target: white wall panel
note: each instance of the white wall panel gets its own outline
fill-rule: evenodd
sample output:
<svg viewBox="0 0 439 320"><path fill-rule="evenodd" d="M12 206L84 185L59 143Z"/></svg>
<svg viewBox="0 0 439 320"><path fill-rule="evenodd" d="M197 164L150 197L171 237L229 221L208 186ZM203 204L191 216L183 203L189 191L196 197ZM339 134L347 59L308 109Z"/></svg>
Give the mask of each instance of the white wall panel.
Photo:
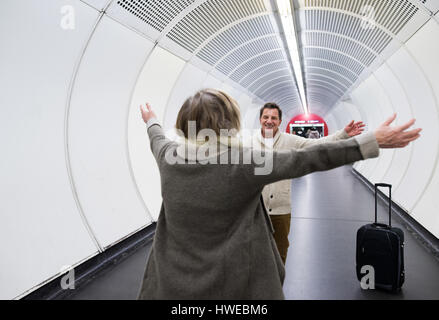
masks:
<svg viewBox="0 0 439 320"><path fill-rule="evenodd" d="M358 108L358 107L349 100L344 102L344 105L347 111L349 111L349 112L351 116L351 121L353 120L357 122L358 121L363 121L363 117Z"/></svg>
<svg viewBox="0 0 439 320"><path fill-rule="evenodd" d="M353 120L357 121L361 121L358 110L354 104L346 102L340 102L340 104L336 107L332 113L333 117L337 120L337 125L332 132L328 134L332 134L339 130L344 129L345 126ZM364 161L358 161L354 163L354 167L357 171L361 172L363 165L365 164Z"/></svg>
<svg viewBox="0 0 439 320"><path fill-rule="evenodd" d="M389 117L394 114L392 103L389 97L386 93L379 80L375 75L370 76L370 81L373 86L373 94L378 104L380 104L376 106L379 108L379 118L377 118L378 122L372 127L369 127L370 130L374 130L380 125ZM377 163L375 167L371 173L369 180L373 183L377 183L386 182L383 178L392 162L394 150L381 149L379 158L377 159Z"/></svg>
<svg viewBox="0 0 439 320"><path fill-rule="evenodd" d="M239 99L243 96L247 96L243 92L227 83L228 82L223 82L222 85L221 90L228 94L234 99L237 101L240 109L241 117L242 119L242 114L245 113L245 109L243 108L247 105L242 105L239 103Z"/></svg>
<svg viewBox="0 0 439 320"><path fill-rule="evenodd" d="M335 119L337 119L337 126L336 130L339 130L344 122L344 116L342 112L340 112L341 103L338 106L334 108L331 112L333 115Z"/></svg>
<svg viewBox="0 0 439 320"><path fill-rule="evenodd" d="M377 83L375 78L372 76L364 81L365 86L365 90L362 97L363 99L362 103L366 106L368 117L368 122L366 122L366 129L368 133L372 131L383 122L382 105L380 99L379 91L380 89ZM363 169L363 174L367 179L372 180L372 176L375 171L377 167L379 167L381 157L367 160Z"/></svg>
<svg viewBox="0 0 439 320"><path fill-rule="evenodd" d="M222 81L221 81L212 75L210 74L208 74L206 78L204 80L201 86L204 88L211 88L215 89L220 90L222 86Z"/></svg>
<svg viewBox="0 0 439 320"><path fill-rule="evenodd" d="M352 122L352 114L351 116L349 109L348 111L344 102L341 102L338 106L334 111L334 113L337 119L338 119L338 123L340 124L339 128L336 129L338 130L343 129L351 120Z"/></svg>
<svg viewBox="0 0 439 320"><path fill-rule="evenodd" d="M226 82L223 82L221 86L221 90L229 95L234 99L237 100L242 94L242 92L241 92Z"/></svg>
<svg viewBox="0 0 439 320"><path fill-rule="evenodd" d="M260 103L253 101L253 106L252 104L251 110L255 109L254 114L253 116L252 114L253 120L253 126L249 126L250 128L257 129L259 130L261 126L260 123L260 109L262 105L264 105L265 102L260 102ZM279 129L283 132L285 132L286 128L286 124L283 120ZM289 121L291 119L288 119L288 123ZM283 128L283 129L280 128L284 127Z"/></svg>
<svg viewBox="0 0 439 320"><path fill-rule="evenodd" d="M165 131L174 128L177 116L179 111L185 100L197 92L199 89L204 88L204 81L207 76L207 72L203 71L190 63L186 63L175 84L169 97L165 113L164 120L164 125Z"/></svg>
<svg viewBox="0 0 439 320"><path fill-rule="evenodd" d="M388 66L387 64L383 64L375 73L375 76L385 91L390 100L394 110L397 114L397 118L392 125L399 125L408 121L413 118L412 109L407 95L399 80ZM392 185L394 191L397 190L407 169L412 152L413 145L412 144L402 149L394 149L393 152L392 159L386 172L381 180ZM386 119L391 115L384 114Z"/></svg>
<svg viewBox="0 0 439 320"><path fill-rule="evenodd" d="M352 117L351 121L353 120L357 121L361 121L363 120L361 114L358 110L358 108L353 104L352 100L349 100L349 102L344 101L344 107L348 109ZM353 169L354 167L357 171L362 165L363 161L358 161L353 164ZM342 127L340 126L338 129L339 129Z"/></svg>
<svg viewBox="0 0 439 320"><path fill-rule="evenodd" d="M329 113L331 114L327 114L324 119L327 124L328 128L328 134L334 134L338 127L338 124L337 124L334 116L333 113Z"/></svg>
<svg viewBox="0 0 439 320"><path fill-rule="evenodd" d="M347 102L343 101L331 112L332 113L324 118L327 123L329 128L333 128L329 132L329 134L333 134L338 130L342 129L349 123L353 120L358 121L362 121L361 115L358 109L352 102L353 101ZM356 170L360 172L363 165L364 165L364 161L358 161L353 164L353 166Z"/></svg>
<svg viewBox="0 0 439 320"><path fill-rule="evenodd" d="M374 130L386 120L384 114L390 113L385 110L391 110L391 106L389 101L383 92L383 90L376 78L372 74L365 82L367 88L367 92L370 96L368 99L366 95L364 102L367 105L371 113L369 117L370 122L366 123L366 130L369 132ZM380 156L367 162L370 164L368 171L365 176L374 183L383 181L375 181L377 172L383 164L388 166L389 160L389 154L385 152L380 152ZM379 180L384 175L385 171L378 171Z"/></svg>
<svg viewBox="0 0 439 320"><path fill-rule="evenodd" d="M66 166L65 154L64 125L66 98L75 63L98 17L97 11L79 1L28 1L2 0L0 12L0 88L0 143L2 150L0 161L0 212L1 216L0 231L0 299L12 299L32 289L60 273L63 266L78 264L98 251L81 218L74 199ZM75 30L65 30L60 27L62 16L60 10L63 5L73 6L76 18Z"/></svg>
<svg viewBox="0 0 439 320"><path fill-rule="evenodd" d="M242 94L238 99L237 101L239 105L241 114L241 127L244 120L244 115L245 115L247 110L252 106L252 98L246 94Z"/></svg>
<svg viewBox="0 0 439 320"><path fill-rule="evenodd" d="M373 89L370 85L370 81L366 80L351 94L353 102L363 110L364 118L365 125L366 123L365 132L372 130L376 125L376 123L379 123L377 112L379 107L377 101L373 97ZM378 161L379 160L375 158L362 161L362 163L356 168L364 177L368 178L371 173L376 166Z"/></svg>
<svg viewBox="0 0 439 320"><path fill-rule="evenodd" d="M438 117L435 98L429 84L422 71L406 50L404 47L389 59L388 63L401 82L413 108L414 117L417 119L417 125L423 127L422 137L413 143L413 151L409 166L404 176L403 181L394 194L395 199L401 203L404 208L411 210L416 202L422 194L434 167L437 154L438 136Z"/></svg>
<svg viewBox="0 0 439 320"><path fill-rule="evenodd" d="M69 121L69 140L72 171L79 199L85 214L98 240L103 247L107 247L152 222L140 196L133 178L128 158L127 127L130 98L140 69L148 53L152 48L152 43L114 21L105 17L101 21L86 51L77 76L72 96Z"/></svg>
<svg viewBox="0 0 439 320"><path fill-rule="evenodd" d="M346 125L348 123L353 120L358 121L362 120L359 114L358 110L356 106L350 102L341 101L338 105L329 115L325 117L325 120L328 125L329 129L328 133L329 135L333 134L338 130L343 129ZM353 167L358 170L359 170L363 164L363 161L358 161L353 164ZM343 113L343 112L348 114L347 118L341 117L339 116L340 112ZM338 110L337 113L333 111ZM340 111L344 109L345 111Z"/></svg>
<svg viewBox="0 0 439 320"><path fill-rule="evenodd" d="M165 110L167 101L176 80L184 66L185 62L181 59L159 47L156 47L151 54L142 70L138 80L133 94L129 117L129 121L128 136L130 157L135 178L141 194L155 222L157 221L161 206L162 200L160 184L160 177L157 165L151 151L145 125L140 116L139 105L149 101L160 122L163 123Z"/></svg>
<svg viewBox="0 0 439 320"><path fill-rule="evenodd" d="M350 106L351 106L353 111L352 113L355 115L354 118L355 121L362 121L366 125L364 129L365 129L365 134L368 130L368 124L365 110L364 110L360 107L357 106L351 98L348 103L345 103ZM362 173L362 171L364 166L368 166L367 161L356 161L353 166L358 172Z"/></svg>
<svg viewBox="0 0 439 320"><path fill-rule="evenodd" d="M260 127L259 120L259 114L260 106L256 104L253 104L252 106L247 109L244 115L242 115L243 120L242 123L242 128L248 130L258 129Z"/></svg>
<svg viewBox="0 0 439 320"><path fill-rule="evenodd" d="M345 103L345 107L349 110L351 115L352 115L352 119L350 120L359 121L365 121L363 120L363 116L362 114L358 108L353 102L354 101L350 100L346 102ZM362 166L363 165L363 161L358 161L354 163L353 167L358 170L358 168Z"/></svg>
<svg viewBox="0 0 439 320"><path fill-rule="evenodd" d="M438 107L439 95L439 65L437 59L439 55L439 42L431 39L439 39L439 24L432 20L422 28L407 44L407 48L415 58L420 67L428 80L435 97L436 108ZM434 169L430 173L430 177L431 181L427 182L427 188L414 208L412 212L412 216L437 237L439 238L439 215L436 213L439 206L439 175L437 155L436 156ZM421 132L423 140L427 141L431 150L438 152L437 137L439 137L438 126L438 117L431 120L435 122L435 128L431 131L435 130L434 137L427 136L425 131ZM422 123L418 121L417 125L424 128L427 124Z"/></svg>

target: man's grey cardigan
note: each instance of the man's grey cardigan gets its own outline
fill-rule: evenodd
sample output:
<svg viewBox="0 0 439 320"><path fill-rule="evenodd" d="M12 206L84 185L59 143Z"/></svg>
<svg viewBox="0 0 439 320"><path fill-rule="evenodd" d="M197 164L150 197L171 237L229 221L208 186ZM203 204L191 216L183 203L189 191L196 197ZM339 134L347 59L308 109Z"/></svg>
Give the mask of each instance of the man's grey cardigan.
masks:
<svg viewBox="0 0 439 320"><path fill-rule="evenodd" d="M166 138L161 127L152 120L148 130L152 150L160 171L163 203L157 223L156 233L150 253L138 299L284 299L282 287L285 274L284 267L274 241L272 225L261 200L261 193L265 185L281 180L294 178L316 171L326 170L367 158L379 156L379 148L373 133L365 134L359 137L298 150L265 154L265 159L272 157L272 171L266 174L255 174L255 169L262 166L253 161L248 164L204 164L169 160L178 158L178 144ZM239 160L252 158L252 148L239 148Z"/></svg>

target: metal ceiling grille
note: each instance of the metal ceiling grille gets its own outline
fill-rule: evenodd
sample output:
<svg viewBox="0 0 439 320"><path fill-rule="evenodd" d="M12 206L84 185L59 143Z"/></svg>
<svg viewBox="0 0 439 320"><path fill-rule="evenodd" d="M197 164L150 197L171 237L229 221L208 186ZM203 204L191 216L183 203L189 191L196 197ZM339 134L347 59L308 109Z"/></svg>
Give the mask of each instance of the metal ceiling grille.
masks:
<svg viewBox="0 0 439 320"><path fill-rule="evenodd" d="M385 32L378 28L371 28L367 29L363 27L363 19L343 13L324 10L307 10L305 13L305 30L319 30L348 37L361 43L368 47L374 51L380 53L393 38Z"/></svg>
<svg viewBox="0 0 439 320"><path fill-rule="evenodd" d="M292 80L291 76L284 76L271 81L269 81L267 82L256 91L255 94L262 97L264 97L270 92L266 92L272 89L277 85L278 85L289 82L293 87L295 84L296 83Z"/></svg>
<svg viewBox="0 0 439 320"><path fill-rule="evenodd" d="M164 1L162 0L118 0L117 4L133 15L140 19L155 29L161 32L172 20L176 16L187 7L192 4L195 0Z"/></svg>
<svg viewBox="0 0 439 320"><path fill-rule="evenodd" d="M313 58L309 58L304 61L305 67L314 67L321 68L334 71L348 79L353 83L355 82L358 77L358 74L356 74L352 71L344 66L330 61L317 59Z"/></svg>
<svg viewBox="0 0 439 320"><path fill-rule="evenodd" d="M338 82L331 78L323 75L319 73L319 74L306 73L306 79L317 81L317 82L327 84L331 90L340 94L342 96L347 88Z"/></svg>
<svg viewBox="0 0 439 320"><path fill-rule="evenodd" d="M287 104L280 107L293 114L302 111L298 91L285 48L287 47L281 38L281 27L273 16L279 13L271 8L275 1L260 0L117 0L111 4L111 8L117 8L117 13L124 17L124 24L134 28L148 36L147 32L151 31L152 36L170 50L167 44L172 43L184 59L190 59L195 64L199 63L205 68L210 66L262 99ZM398 36L407 37L418 23L422 7L429 9L439 8L435 1L429 0L294 0L299 41L299 48L303 71L305 91L310 108L323 116L333 105L359 82L367 72L376 66L377 57L398 46L389 46Z"/></svg>
<svg viewBox="0 0 439 320"><path fill-rule="evenodd" d="M352 40L352 39L341 37L343 36L328 33L312 32L303 32L302 37L302 42L304 47L320 47L333 49L342 52L347 52L365 65L370 65L376 57L377 54L370 49L370 48Z"/></svg>
<svg viewBox="0 0 439 320"><path fill-rule="evenodd" d="M287 69L288 69L288 65L286 64L285 60L281 59L283 60L273 62L253 70L252 72L246 75L240 83L242 86L246 87L259 78L274 70Z"/></svg>
<svg viewBox="0 0 439 320"><path fill-rule="evenodd" d="M291 85L286 85L288 86L281 86L270 92L270 94L265 96L265 99L269 101L270 101L277 98L282 99L284 98L293 96L292 92L293 93L294 92Z"/></svg>
<svg viewBox="0 0 439 320"><path fill-rule="evenodd" d="M373 14L374 19L376 23L382 26L393 34L397 34L419 9L409 1L405 0L348 0L350 1L344 0L305 0L305 8L320 7L339 10L351 13L360 16L364 16L369 13Z"/></svg>
<svg viewBox="0 0 439 320"><path fill-rule="evenodd" d="M246 17L265 12L267 11L263 0L212 0L204 3L192 11L187 15L175 26L171 30L167 36L189 51L194 52L203 42L223 28Z"/></svg>
<svg viewBox="0 0 439 320"><path fill-rule="evenodd" d="M314 58L325 60L339 64L344 66L359 76L366 66L352 57L350 55L328 49L322 48L308 48L303 48L303 52L305 59Z"/></svg>
<svg viewBox="0 0 439 320"><path fill-rule="evenodd" d="M203 3L190 12L174 26L170 30L167 36L200 59L226 75L231 79L261 98L259 88L267 82L271 84L267 93L274 93L273 100L277 102L280 94L285 95L285 90L289 91L289 100L282 99L289 102L295 101L294 105L283 106L292 109L300 109L300 104L296 96L297 92L283 43L277 30L273 25L272 12L267 11L264 0L211 0ZM290 80L289 88L281 87L276 83L271 82L274 78L284 76Z"/></svg>
<svg viewBox="0 0 439 320"><path fill-rule="evenodd" d="M349 88L353 83L353 82L334 71L322 68L307 66L305 69L307 74L311 73L318 74L331 78L341 84L347 88Z"/></svg>
<svg viewBox="0 0 439 320"><path fill-rule="evenodd" d="M235 48L255 38L269 34L273 34L274 30L270 22L268 15L262 15L249 20L244 21L235 25L218 35L202 48L197 55L199 58L210 64L214 64L222 57L226 55Z"/></svg>
<svg viewBox="0 0 439 320"><path fill-rule="evenodd" d="M248 88L250 91L254 92L261 86L266 82L271 80L282 76L286 76L291 74L289 70L290 69L283 69L281 70L275 71L264 76L253 82Z"/></svg>
<svg viewBox="0 0 439 320"><path fill-rule="evenodd" d="M255 53L270 51L277 49L281 49L277 37L277 35L273 34L263 38L252 41L242 46L225 56L225 58L215 67L220 71L227 75L228 75L238 66L244 62L254 57Z"/></svg>
<svg viewBox="0 0 439 320"><path fill-rule="evenodd" d="M283 55L280 49L279 50L267 52L260 55L256 54L256 56L242 65L237 68L230 76L230 78L239 83L244 77L255 69L262 65L278 60L283 59Z"/></svg>
<svg viewBox="0 0 439 320"><path fill-rule="evenodd" d="M301 5L295 8L298 13L300 42L304 71L306 92L311 110L315 107L322 115L343 96L358 80L360 75L365 71L388 46L419 10L417 6L406 0L357 0L353 1L345 0L303 0L296 3Z"/></svg>

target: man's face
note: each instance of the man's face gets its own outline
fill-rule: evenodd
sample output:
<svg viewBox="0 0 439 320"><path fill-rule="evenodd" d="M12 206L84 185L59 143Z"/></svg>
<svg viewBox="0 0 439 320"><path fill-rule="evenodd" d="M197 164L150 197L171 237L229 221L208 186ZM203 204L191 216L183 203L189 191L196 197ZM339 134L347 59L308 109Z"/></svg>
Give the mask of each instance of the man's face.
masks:
<svg viewBox="0 0 439 320"><path fill-rule="evenodd" d="M269 109L267 108L263 110L263 113L260 119L260 121L262 132L262 136L266 137L271 134L266 130L272 130L272 135L274 136L277 132L278 128L281 123L281 121L279 118L279 114L277 109Z"/></svg>

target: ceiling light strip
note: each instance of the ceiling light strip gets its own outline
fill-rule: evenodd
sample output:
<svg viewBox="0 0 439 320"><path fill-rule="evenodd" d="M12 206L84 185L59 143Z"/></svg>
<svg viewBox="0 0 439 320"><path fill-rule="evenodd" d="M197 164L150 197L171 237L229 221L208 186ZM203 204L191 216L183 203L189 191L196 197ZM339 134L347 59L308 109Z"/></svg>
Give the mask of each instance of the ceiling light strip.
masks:
<svg viewBox="0 0 439 320"><path fill-rule="evenodd" d="M293 8L290 0L276 0L276 3L281 20L284 33L293 67L293 71L297 82L299 93L301 98L302 104L305 114L309 112L306 99L302 69L300 59L297 34L293 14L294 16Z"/></svg>

